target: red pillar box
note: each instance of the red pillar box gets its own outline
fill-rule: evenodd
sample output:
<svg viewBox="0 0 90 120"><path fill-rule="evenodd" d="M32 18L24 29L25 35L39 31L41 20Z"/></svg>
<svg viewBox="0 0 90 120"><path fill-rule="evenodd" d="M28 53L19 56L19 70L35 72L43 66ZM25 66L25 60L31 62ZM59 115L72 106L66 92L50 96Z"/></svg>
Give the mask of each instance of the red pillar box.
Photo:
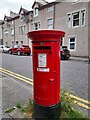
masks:
<svg viewBox="0 0 90 120"><path fill-rule="evenodd" d="M49 118L54 119L59 118L60 112L60 76L60 42L61 38L66 34L62 31L54 30L40 30L36 31L32 31L28 33L28 36L31 40L32 38L32 44L33 62L33 69L34 87L34 108L35 118Z"/></svg>

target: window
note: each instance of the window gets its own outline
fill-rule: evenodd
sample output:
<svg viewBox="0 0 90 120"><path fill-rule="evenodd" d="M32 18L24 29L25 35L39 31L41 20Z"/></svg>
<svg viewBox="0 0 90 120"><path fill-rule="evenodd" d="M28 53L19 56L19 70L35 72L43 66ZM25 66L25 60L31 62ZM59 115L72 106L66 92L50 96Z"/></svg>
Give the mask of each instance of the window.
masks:
<svg viewBox="0 0 90 120"><path fill-rule="evenodd" d="M4 30L6 31L4 33L7 38L8 36L8 30Z"/></svg>
<svg viewBox="0 0 90 120"><path fill-rule="evenodd" d="M11 24L14 24L14 21L11 21Z"/></svg>
<svg viewBox="0 0 90 120"><path fill-rule="evenodd" d="M59 45L64 46L64 37L62 37L61 40L61 44Z"/></svg>
<svg viewBox="0 0 90 120"><path fill-rule="evenodd" d="M8 46L8 42L6 42L5 45Z"/></svg>
<svg viewBox="0 0 90 120"><path fill-rule="evenodd" d="M73 18L73 27L78 26L80 25L79 21L80 17L80 12L77 12L72 14Z"/></svg>
<svg viewBox="0 0 90 120"><path fill-rule="evenodd" d="M3 39L0 39L0 45L3 45Z"/></svg>
<svg viewBox="0 0 90 120"><path fill-rule="evenodd" d="M33 24L34 31L35 30L36 30L40 29L40 22L37 22Z"/></svg>
<svg viewBox="0 0 90 120"><path fill-rule="evenodd" d="M25 18L25 15L24 14L20 14L20 18L22 22Z"/></svg>
<svg viewBox="0 0 90 120"><path fill-rule="evenodd" d="M17 48L18 46L19 45L14 45L14 48Z"/></svg>
<svg viewBox="0 0 90 120"><path fill-rule="evenodd" d="M73 0L73 3L77 3L81 1L79 0Z"/></svg>
<svg viewBox="0 0 90 120"><path fill-rule="evenodd" d="M16 45L18 45L18 41L16 41Z"/></svg>
<svg viewBox="0 0 90 120"><path fill-rule="evenodd" d="M48 29L53 29L53 19L51 18L47 20L47 23Z"/></svg>
<svg viewBox="0 0 90 120"><path fill-rule="evenodd" d="M85 10L81 11L81 26L84 26L85 24Z"/></svg>
<svg viewBox="0 0 90 120"><path fill-rule="evenodd" d="M12 28L11 31L11 35L14 36L14 28Z"/></svg>
<svg viewBox="0 0 90 120"><path fill-rule="evenodd" d="M21 42L21 45L23 45L23 41L19 41Z"/></svg>
<svg viewBox="0 0 90 120"><path fill-rule="evenodd" d="M47 8L48 13L49 12L52 12L53 10L53 6L51 6Z"/></svg>
<svg viewBox="0 0 90 120"><path fill-rule="evenodd" d="M19 34L21 35L25 34L25 26L20 26L19 29Z"/></svg>
<svg viewBox="0 0 90 120"><path fill-rule="evenodd" d="M68 28L72 27L71 26L71 14L68 14Z"/></svg>
<svg viewBox="0 0 90 120"><path fill-rule="evenodd" d="M38 8L35 8L34 11L34 17L38 16Z"/></svg>
<svg viewBox="0 0 90 120"><path fill-rule="evenodd" d="M12 48L14 45L14 41L12 41Z"/></svg>
<svg viewBox="0 0 90 120"><path fill-rule="evenodd" d="M82 10L80 11L68 14L67 17L68 17L67 21L68 19L67 24L68 28L70 28L72 23L72 27L81 26L84 26L85 24L85 10Z"/></svg>
<svg viewBox="0 0 90 120"><path fill-rule="evenodd" d="M70 37L69 40L69 49L71 50L75 50L76 48L76 37Z"/></svg>

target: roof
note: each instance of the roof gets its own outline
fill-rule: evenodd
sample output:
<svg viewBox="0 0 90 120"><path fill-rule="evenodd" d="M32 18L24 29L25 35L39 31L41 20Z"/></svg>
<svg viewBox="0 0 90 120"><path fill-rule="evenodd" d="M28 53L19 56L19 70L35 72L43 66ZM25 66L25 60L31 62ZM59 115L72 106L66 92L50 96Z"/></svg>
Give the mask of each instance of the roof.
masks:
<svg viewBox="0 0 90 120"><path fill-rule="evenodd" d="M20 14L22 10L24 14L29 14L27 13L31 12L21 7L19 13Z"/></svg>
<svg viewBox="0 0 90 120"><path fill-rule="evenodd" d="M4 24L4 21L2 20L0 20L0 25Z"/></svg>
<svg viewBox="0 0 90 120"><path fill-rule="evenodd" d="M40 7L49 3L45 0L35 0L32 6L32 10L35 5L36 4Z"/></svg>
<svg viewBox="0 0 90 120"><path fill-rule="evenodd" d="M56 1L52 2L46 2L46 4L42 4L39 2L37 2L35 1L32 7L32 10L33 8L35 5L36 4L38 4L38 7L40 10L53 5L56 4L60 3L62 0L58 1L60 2Z"/></svg>
<svg viewBox="0 0 90 120"><path fill-rule="evenodd" d="M8 21L13 17L6 16L5 14L4 19L4 20Z"/></svg>
<svg viewBox="0 0 90 120"><path fill-rule="evenodd" d="M18 18L20 17L18 15L14 17L10 17L5 15L4 20L5 21L7 21L8 22Z"/></svg>
<svg viewBox="0 0 90 120"><path fill-rule="evenodd" d="M51 2L47 4L42 6L39 8L40 10L53 5L56 4L60 3L58 2Z"/></svg>
<svg viewBox="0 0 90 120"><path fill-rule="evenodd" d="M32 4L32 10L34 7L36 3L39 7L42 6L44 5L38 2L34 2L33 6Z"/></svg>

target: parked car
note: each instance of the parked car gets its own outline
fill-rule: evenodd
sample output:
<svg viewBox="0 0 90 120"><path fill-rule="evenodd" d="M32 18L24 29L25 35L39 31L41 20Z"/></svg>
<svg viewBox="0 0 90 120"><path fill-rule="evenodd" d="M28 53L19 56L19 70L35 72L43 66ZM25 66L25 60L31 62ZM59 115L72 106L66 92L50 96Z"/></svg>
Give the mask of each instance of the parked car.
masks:
<svg viewBox="0 0 90 120"><path fill-rule="evenodd" d="M6 53L8 53L10 48L9 46L4 46L3 48L3 52Z"/></svg>
<svg viewBox="0 0 90 120"><path fill-rule="evenodd" d="M10 48L9 46L1 45L0 46L0 52L8 53L8 52Z"/></svg>
<svg viewBox="0 0 90 120"><path fill-rule="evenodd" d="M67 46L61 46L60 52L61 56L61 59L64 59L68 60L69 59L71 55L69 50L68 50Z"/></svg>
<svg viewBox="0 0 90 120"><path fill-rule="evenodd" d="M16 54L20 55L25 54L30 55L31 54L31 50L29 46L28 45L24 45L18 46L19 45L15 45L9 49L9 54Z"/></svg>
<svg viewBox="0 0 90 120"><path fill-rule="evenodd" d="M0 52L4 51L3 50L3 45L0 45Z"/></svg>

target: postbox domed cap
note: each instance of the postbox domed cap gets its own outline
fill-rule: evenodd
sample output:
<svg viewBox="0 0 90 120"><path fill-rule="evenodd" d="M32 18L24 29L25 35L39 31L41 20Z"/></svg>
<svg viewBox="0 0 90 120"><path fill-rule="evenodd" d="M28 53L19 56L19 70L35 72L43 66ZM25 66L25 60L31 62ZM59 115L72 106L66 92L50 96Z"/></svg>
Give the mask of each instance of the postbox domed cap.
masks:
<svg viewBox="0 0 90 120"><path fill-rule="evenodd" d="M61 37L64 37L65 33L65 32L57 30L38 30L34 31L28 32L27 37L28 35L28 39L29 38L33 41L56 41L60 40Z"/></svg>

